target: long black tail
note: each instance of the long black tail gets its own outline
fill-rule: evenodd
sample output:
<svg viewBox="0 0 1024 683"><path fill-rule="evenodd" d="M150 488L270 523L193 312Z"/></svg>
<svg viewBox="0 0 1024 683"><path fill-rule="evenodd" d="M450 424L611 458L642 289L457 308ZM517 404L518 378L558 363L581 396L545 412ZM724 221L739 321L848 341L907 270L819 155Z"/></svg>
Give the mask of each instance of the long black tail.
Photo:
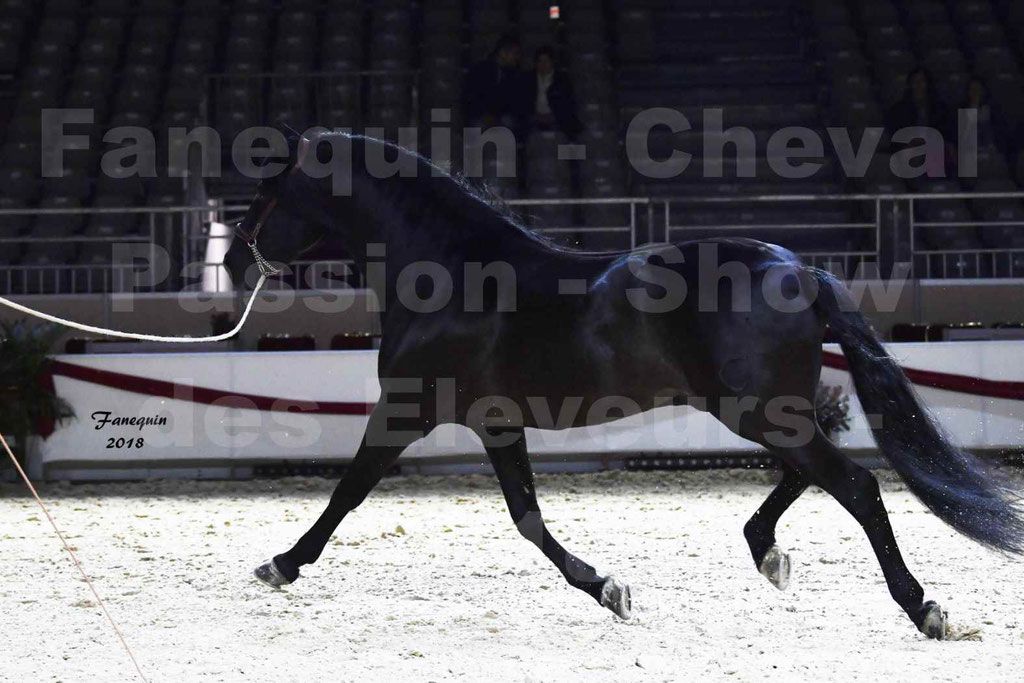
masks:
<svg viewBox="0 0 1024 683"><path fill-rule="evenodd" d="M881 420L872 427L874 437L884 456L907 484L911 491L937 516L960 532L984 545L1007 552L1024 553L1024 513L1020 506L1020 498L1003 479L970 454L952 444L922 404L908 379L855 307L844 285L827 272L808 268L819 283L816 309L824 316L846 357L859 399L866 414Z"/></svg>

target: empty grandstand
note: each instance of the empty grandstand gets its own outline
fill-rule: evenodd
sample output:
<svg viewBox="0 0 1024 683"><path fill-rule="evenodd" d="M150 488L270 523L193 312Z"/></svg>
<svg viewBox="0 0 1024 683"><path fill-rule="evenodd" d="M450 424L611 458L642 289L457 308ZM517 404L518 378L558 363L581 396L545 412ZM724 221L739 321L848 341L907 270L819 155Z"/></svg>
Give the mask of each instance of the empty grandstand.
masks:
<svg viewBox="0 0 1024 683"><path fill-rule="evenodd" d="M849 273L869 263L888 275L897 264L908 263L916 279L994 279L1024 274L1024 205L1018 192L1024 177L1024 77L1024 10L1012 0L939 0L640 2L581 0L565 2L234 0L4 0L0 12L0 126L0 291L16 294L73 294L124 291L138 251L154 244L171 257L153 291L177 291L198 281L211 222L228 222L250 198L257 181L239 169L233 145L241 131L262 124L339 127L401 141L462 171L471 154L464 107L467 76L504 36L517 39L526 70L541 47L550 45L561 76L571 85L578 130L518 127L514 160L482 156L483 181L536 229L580 248L610 249L719 234L743 234L786 245L817 265L835 264ZM927 119L946 135L939 168L926 159L908 176L892 170L901 146L891 137L902 113L916 114L912 82L921 69L929 81ZM772 138L796 125L822 142L800 152L804 173L779 174L779 158L794 151ZM47 110L64 111L67 150L60 176L52 178ZM958 110L977 111L975 167L958 149ZM345 260L338 244L327 241L309 260ZM643 115L667 109L686 117L641 126ZM865 173L851 173L847 156L867 147ZM149 135L155 143L151 156L127 154ZM685 152L687 167L670 173L666 161Z"/></svg>

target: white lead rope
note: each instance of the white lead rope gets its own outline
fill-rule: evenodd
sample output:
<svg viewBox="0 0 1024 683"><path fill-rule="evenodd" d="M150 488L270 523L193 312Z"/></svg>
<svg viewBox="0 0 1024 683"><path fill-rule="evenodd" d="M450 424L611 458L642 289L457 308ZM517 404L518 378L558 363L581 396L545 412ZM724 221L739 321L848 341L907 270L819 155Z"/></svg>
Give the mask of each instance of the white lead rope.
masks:
<svg viewBox="0 0 1024 683"><path fill-rule="evenodd" d="M231 331L218 335L203 337L175 337L125 332L82 324L29 308L0 296L0 304L37 318L88 333L134 340L173 343L205 343L222 341L231 338L241 331L251 311L257 296L268 276L275 274L280 271L263 258L256 247L255 235L248 240L248 245L252 251L261 274L252 292L238 323ZM146 679L132 651L91 580L82 567L72 548L60 531L51 515L0 432L0 443L49 520L58 536L96 599L97 603L107 617L142 681L146 683ZM258 223L254 232L258 232L260 225Z"/></svg>
<svg viewBox="0 0 1024 683"><path fill-rule="evenodd" d="M29 308L4 297L0 297L0 304L46 321L70 327L88 333L135 340L171 343L207 343L227 340L240 332L244 325L254 304L256 297L267 278L267 274L261 274L243 312L241 319L231 331L218 335L203 337L186 337L164 336L125 332L83 324L68 320Z"/></svg>

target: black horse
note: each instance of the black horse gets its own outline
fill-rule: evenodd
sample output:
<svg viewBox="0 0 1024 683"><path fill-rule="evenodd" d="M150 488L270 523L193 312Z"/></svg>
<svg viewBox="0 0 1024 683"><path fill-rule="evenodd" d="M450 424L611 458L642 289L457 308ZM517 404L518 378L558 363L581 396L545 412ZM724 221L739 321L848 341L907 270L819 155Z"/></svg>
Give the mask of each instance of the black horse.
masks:
<svg viewBox="0 0 1024 683"><path fill-rule="evenodd" d="M789 557L775 545L775 528L780 517L811 483L829 492L862 526L876 554L893 598L922 632L935 639L945 635L945 612L924 594L900 555L874 475L845 456L816 426L813 401L820 374L822 342L827 326L841 345L880 450L918 498L940 518L973 539L992 548L1018 553L1024 549L1024 522L1014 492L970 455L952 445L930 418L902 372L856 309L845 287L827 273L804 266L786 249L745 238L649 245L630 252L588 253L555 246L522 226L483 195L412 152L372 138L320 131L292 141L285 171L263 181L239 231L258 235L258 247L271 262L287 262L328 234L336 234L365 273L379 303L382 335L378 370L382 392L357 453L321 516L293 547L255 570L258 578L275 587L296 581L301 566L315 562L344 516L359 505L410 443L444 422L465 425L482 439L517 528L554 563L568 581L623 618L630 617L630 588L566 551L542 523L523 428L557 429L603 423L661 405L690 404L715 416L735 433L770 450L782 465L781 481L743 528L756 568L781 590L789 583ZM339 194L337 180L307 172L308 160L341 141L349 156L334 172L347 174ZM253 260L244 242L236 239L224 262L238 283ZM385 177L367 172L367 163L386 156L405 164L406 172Z"/></svg>

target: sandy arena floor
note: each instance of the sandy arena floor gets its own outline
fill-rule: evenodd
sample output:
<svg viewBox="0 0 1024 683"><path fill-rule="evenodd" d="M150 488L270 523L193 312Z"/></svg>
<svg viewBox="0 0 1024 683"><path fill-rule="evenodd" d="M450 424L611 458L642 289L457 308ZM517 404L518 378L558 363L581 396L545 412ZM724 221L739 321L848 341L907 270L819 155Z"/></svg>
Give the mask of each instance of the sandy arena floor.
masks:
<svg viewBox="0 0 1024 683"><path fill-rule="evenodd" d="M493 478L479 476L390 478L342 526L321 560L297 583L278 593L256 583L250 572L263 559L290 546L320 511L333 485L325 480L230 482L156 482L122 485L45 486L42 492L153 681L558 681L791 680L1018 681L1024 677L1024 560L1009 560L981 549L938 522L899 484L887 479L883 493L905 556L929 595L949 610L952 623L980 630L980 641L934 642L925 640L892 602L863 533L835 502L816 489L806 493L783 519L778 540L794 552L794 580L786 593L776 591L753 567L740 528L769 491L770 472L693 472L539 476L538 489L551 531L580 556L623 577L633 586L634 618L624 623L566 584L538 550L516 534ZM7 642L0 648L0 681L130 681L132 671L116 639L35 503L16 485L1 485L0 490L0 628Z"/></svg>

